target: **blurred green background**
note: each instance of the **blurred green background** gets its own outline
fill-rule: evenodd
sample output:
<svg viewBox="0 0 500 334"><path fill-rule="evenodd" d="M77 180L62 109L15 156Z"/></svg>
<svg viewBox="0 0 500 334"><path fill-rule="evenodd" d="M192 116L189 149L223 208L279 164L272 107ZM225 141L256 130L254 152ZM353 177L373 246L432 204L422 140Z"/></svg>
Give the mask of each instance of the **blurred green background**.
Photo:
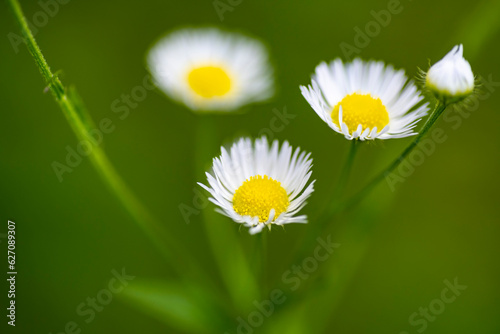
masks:
<svg viewBox="0 0 500 334"><path fill-rule="evenodd" d="M187 1L72 1L59 6L59 10L35 35L53 71L59 71L62 82L76 86L95 121L110 117L117 129L104 137L104 148L122 176L177 240L185 245L185 251L175 254L182 262L189 252L219 285L223 286L209 247L201 215L195 215L187 225L178 209L180 204L192 205L196 181L206 181L195 167L196 116L180 105L174 104L157 91L150 91L124 121L111 111L112 102L141 84L146 74L143 57L150 44L164 32L182 26L214 25L247 32L266 41L276 70L277 96L267 103L251 106L243 114L211 117L217 131L209 141L216 143L204 157L216 156L223 145L240 135L257 136L274 116L273 109L286 110L296 117L274 137L313 153L316 190L303 212L313 217L324 207L348 149L348 141L325 126L302 97L297 86L308 83L315 66L321 61L343 56L339 45L343 42L354 45L355 27L362 29L373 19L370 12L386 9L389 1L285 1L243 0L220 20L211 0ZM500 221L499 217L500 183L499 95L499 84L460 125L442 120L436 126L444 130L447 138L394 193L385 183L354 212L335 221L331 240L342 245L322 268L337 268L331 275L293 291L285 288L287 303L254 332L317 333L416 333L424 327L410 325L408 317L441 296L445 279L468 286L465 291L427 326L425 333L500 333ZM0 3L0 55L1 142L0 147L1 222L0 233L6 232L8 218L17 223L17 327L8 329L2 303L2 328L19 333L61 333L70 320L78 323L83 333L184 333L190 330L162 316L151 317L119 293L88 325L75 311L78 305L107 286L114 269L137 277L133 282L181 280L165 262L99 178L87 158L59 183L50 164L65 161L67 144L74 148L78 142L50 94L44 93L44 83L24 45L16 53L6 34L20 32L5 2ZM359 53L359 57L385 60L413 76L449 51L454 44L461 43L475 73L499 83L500 1L401 0L401 10ZM410 142L409 138L364 144L356 160L348 192L352 193L396 156ZM291 267L294 249L303 242L309 225L290 225L285 231L275 228L268 238L268 282L279 282L283 273ZM231 225L250 262L255 255L252 236L229 220L220 218L217 223ZM339 298L301 305L317 288L328 290L336 283L342 292ZM359 234L342 233L343 227L372 222L370 242L359 244ZM43 8L35 1L21 1L28 19ZM219 333L236 333L237 319L230 315ZM6 272L6 239L1 239L1 272ZM313 326L317 314L326 320L326 331ZM286 316L286 311L296 307L306 320ZM360 264L348 276L343 269L359 257ZM2 278L2 302L8 288ZM248 313L234 313L245 318ZM253 306L240 306L251 311Z"/></svg>

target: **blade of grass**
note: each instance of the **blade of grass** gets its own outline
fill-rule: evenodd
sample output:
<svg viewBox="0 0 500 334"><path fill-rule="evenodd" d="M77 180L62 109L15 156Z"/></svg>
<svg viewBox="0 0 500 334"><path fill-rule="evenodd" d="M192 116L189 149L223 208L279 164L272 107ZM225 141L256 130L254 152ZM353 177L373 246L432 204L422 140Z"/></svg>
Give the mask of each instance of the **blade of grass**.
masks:
<svg viewBox="0 0 500 334"><path fill-rule="evenodd" d="M163 224L154 218L129 188L119 175L103 150L100 146L94 145L89 155L89 159L105 184L116 197L138 225L154 244L178 275L183 276L188 275L199 280L200 275L206 278L203 282L209 282L208 276L201 272L195 261L189 260L190 254L181 250L182 246L173 236L166 232ZM16 20L20 26L26 45L54 98L59 105L68 122L79 140L84 141L91 141L90 132L94 123L75 90L64 87L60 80L51 70L32 34L18 0L7 0ZM183 258L174 255L173 249L184 254Z"/></svg>

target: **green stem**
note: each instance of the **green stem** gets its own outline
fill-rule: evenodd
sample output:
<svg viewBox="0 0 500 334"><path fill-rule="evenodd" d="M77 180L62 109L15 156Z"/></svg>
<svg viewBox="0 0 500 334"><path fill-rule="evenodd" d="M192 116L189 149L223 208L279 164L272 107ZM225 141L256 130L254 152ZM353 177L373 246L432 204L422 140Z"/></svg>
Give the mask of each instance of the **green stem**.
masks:
<svg viewBox="0 0 500 334"><path fill-rule="evenodd" d="M334 203L341 198L343 193L345 190L352 168L353 163L359 146L358 139L351 140L351 145L346 162L341 172L337 187L333 193L332 199L332 203Z"/></svg>
<svg viewBox="0 0 500 334"><path fill-rule="evenodd" d="M267 290L267 237L268 231L266 226L261 232L253 236L254 242L253 250L254 255L253 268L255 279L256 282L258 282L259 292L260 293L258 297L262 300L266 298Z"/></svg>
<svg viewBox="0 0 500 334"><path fill-rule="evenodd" d="M322 217L315 220L315 224L312 230L314 236L319 236L326 227L324 225L330 220L325 218L325 216L329 218L336 209L337 208L347 185L348 181L352 168L355 157L358 150L359 145L359 141L355 139L351 141L351 145L345 162L342 169L336 186L333 191L327 207L323 212L327 211L327 215L323 214ZM310 240L316 240L314 238Z"/></svg>
<svg viewBox="0 0 500 334"><path fill-rule="evenodd" d="M94 145L88 157L104 182L123 205L134 220L171 264L176 262L183 264L171 253L170 248L177 247L178 243L175 239L165 232L163 225L152 216L132 192L118 174L101 147ZM75 94L69 93L57 76L53 74L30 30L18 0L7 0L16 19L19 24L27 46L52 94L59 105L79 140L84 141L90 141L89 133L92 122L82 109L81 104L77 99ZM183 270L178 266L171 266L175 270Z"/></svg>
<svg viewBox="0 0 500 334"><path fill-rule="evenodd" d="M344 192L348 182L349 176L350 176L355 157L357 153L359 145L359 140L352 140L350 148L347 157L340 173L339 178L331 192L332 194L325 209L321 212L333 212L334 208L336 208L341 197ZM314 226L312 230L314 235L318 235L322 228L325 221L324 219L314 219Z"/></svg>
<svg viewBox="0 0 500 334"><path fill-rule="evenodd" d="M339 199L340 200L344 192L347 185L354 161L356 155L358 150L359 144L358 140L352 140L350 148L345 162L340 173L339 178L328 202L329 204L324 211L331 212L337 207ZM314 226L312 230L314 236L320 235L320 231L324 228L325 219L316 219L314 222ZM310 240L315 240L315 238Z"/></svg>
<svg viewBox="0 0 500 334"><path fill-rule="evenodd" d="M340 203L338 207L332 212L332 215L337 212L346 210L354 206L358 203L365 197L370 194L373 189L403 162L408 155L415 149L421 140L427 133L445 110L448 104L440 102L437 102L435 108L418 134L415 138L401 154L385 169L373 178L366 186L350 199L344 203Z"/></svg>
<svg viewBox="0 0 500 334"><path fill-rule="evenodd" d="M262 261L261 262L261 297L265 300L268 293L268 236L269 232L265 227L260 233L260 237L261 257Z"/></svg>
<svg viewBox="0 0 500 334"><path fill-rule="evenodd" d="M413 150L427 133L446 108L448 104L437 102L435 108L418 134L409 146L402 152L400 156L396 159L383 171L376 176L359 192L350 199L343 202L337 202L345 187L352 165L356 151L356 143L353 143L345 164L341 173L341 177L338 184L337 189L331 201L334 204L330 206L328 211L321 218L314 222L315 226L312 229L312 237L302 244L301 251L297 254L305 255L305 251L309 250L315 238L320 235L327 235L326 232L330 229L328 223L332 221L335 215L352 207L364 198L374 189L377 184L385 178L387 174L392 172Z"/></svg>
<svg viewBox="0 0 500 334"><path fill-rule="evenodd" d="M333 212L338 205L338 202L342 196L348 183L348 181L357 152L360 144L358 140L352 140L350 148L347 157L340 173L339 178L332 191L332 195L329 200L327 206L320 212ZM324 234L322 232L329 227L324 225L330 222L330 214L323 214L323 216L316 219L311 219L311 226L308 233L310 237L309 238L305 238L297 248L295 259L299 259L304 258L315 242L317 237ZM328 216L328 220L324 218Z"/></svg>
<svg viewBox="0 0 500 334"><path fill-rule="evenodd" d="M50 68L33 36L23 13L20 5L17 0L8 0L8 3L20 27L25 40L25 43L29 51L33 57L42 75L49 86L50 90L59 103L65 93L65 89L57 77L52 74Z"/></svg>
<svg viewBox="0 0 500 334"><path fill-rule="evenodd" d="M201 214L209 245L219 272L219 274L230 297L234 303L233 308L236 312L245 311L248 305L252 305L253 300L258 296L258 284L255 278L245 252L241 239L241 235L236 234L237 226L229 219L214 211L212 203L209 203L207 198L207 207L201 209ZM214 154L219 147L219 142L215 115L198 114L196 118L197 127L196 132L196 148L195 152L196 180L206 180L205 172L209 169L209 164L212 160ZM196 185L204 194L206 192L197 185ZM255 258L255 253L251 255Z"/></svg>
<svg viewBox="0 0 500 334"><path fill-rule="evenodd" d="M322 304L318 299L323 298L323 303L334 309L340 300L349 279L353 276L357 269L363 258L371 238L373 231L372 219L368 219L366 214L363 219L359 219L359 223L345 225L341 228L338 235L339 239L353 240L358 244L354 249L354 257L351 253L347 261L341 261L343 270L342 280L337 274L334 278L340 280L332 283L330 279L327 291L316 292L318 297L314 301L314 305L320 305ZM404 160L417 146L424 136L425 136L447 107L446 103L437 102L435 108L418 134L415 138L401 154L384 170L373 178L364 188L348 201L333 207L331 212L325 216L320 225L324 225L328 222L332 220L334 216L355 205L371 192L379 182L383 180L388 173L390 173L401 164ZM325 327L328 320L319 314L318 319L313 318L315 323ZM315 277L309 279L310 286L317 286L316 280L322 273L318 273ZM326 225L322 235L327 236L329 230L328 225ZM313 291L310 295L314 295Z"/></svg>
<svg viewBox="0 0 500 334"><path fill-rule="evenodd" d="M327 266L308 279L306 288L311 287L309 294L310 298L305 307L307 309L314 307L324 307L326 305L334 310L341 298L349 281L356 271L365 254L373 232L373 214L363 209L363 216L358 218L358 222L341 226L341 228L337 233L336 240L353 240L357 244L352 248L352 252L341 251L336 260L338 268L343 268L341 275L334 271L331 272L326 288L323 288L317 281L323 271L331 269L335 269L335 267ZM318 225L326 228L321 235L328 236L328 231L330 226L325 224L331 221L334 216L343 210L351 207L365 197L380 181L384 179L386 174L392 172L408 156L421 140L425 136L447 107L446 103L437 103L434 110L431 114L419 133L410 145L402 152L400 156L389 165L384 171L379 174L355 196L347 202L333 207L329 215L325 215ZM314 319L314 323L322 328L326 326L328 320L320 313L314 314L314 312L310 318ZM286 305L292 305L300 303L300 299L296 300L293 295ZM277 310L281 313L285 310ZM306 256L306 252L301 255ZM303 312L300 308L298 311ZM308 249L311 251L312 247Z"/></svg>

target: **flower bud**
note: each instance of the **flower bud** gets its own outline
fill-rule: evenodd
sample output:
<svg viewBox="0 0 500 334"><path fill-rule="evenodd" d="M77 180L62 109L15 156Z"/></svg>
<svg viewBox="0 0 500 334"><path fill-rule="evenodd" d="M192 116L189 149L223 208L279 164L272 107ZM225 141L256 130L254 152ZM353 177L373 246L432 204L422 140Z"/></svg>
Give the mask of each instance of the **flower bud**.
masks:
<svg viewBox="0 0 500 334"><path fill-rule="evenodd" d="M474 88L474 76L468 61L463 58L463 45L457 45L442 59L430 67L430 68L426 75L425 86L435 94L438 99L448 102L456 102L464 98L473 92Z"/></svg>

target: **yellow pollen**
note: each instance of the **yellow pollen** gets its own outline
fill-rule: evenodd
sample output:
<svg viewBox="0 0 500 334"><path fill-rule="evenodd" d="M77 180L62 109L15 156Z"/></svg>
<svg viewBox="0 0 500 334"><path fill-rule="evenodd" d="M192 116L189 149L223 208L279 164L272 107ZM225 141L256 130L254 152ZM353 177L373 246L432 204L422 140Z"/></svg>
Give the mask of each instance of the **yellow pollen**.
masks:
<svg viewBox="0 0 500 334"><path fill-rule="evenodd" d="M377 132L380 132L389 122L389 115L380 98L374 98L369 94L362 94L354 93L344 97L333 109L331 116L334 124L340 127L339 120L339 107L342 106L342 111L343 121L347 126L351 134L358 129L359 124L361 124L363 129L377 127Z"/></svg>
<svg viewBox="0 0 500 334"><path fill-rule="evenodd" d="M286 211L290 203L286 190L281 186L280 182L274 180L266 175L262 176L258 175L252 177L244 182L235 192L233 199L233 208L239 215L246 216L259 217L259 222L267 222L271 209L275 209L275 215L273 221L282 213Z"/></svg>
<svg viewBox="0 0 500 334"><path fill-rule="evenodd" d="M204 66L193 69L189 72L187 80L192 90L198 95L205 98L210 98L223 96L229 92L231 87L231 81L227 73L219 67L211 66Z"/></svg>

